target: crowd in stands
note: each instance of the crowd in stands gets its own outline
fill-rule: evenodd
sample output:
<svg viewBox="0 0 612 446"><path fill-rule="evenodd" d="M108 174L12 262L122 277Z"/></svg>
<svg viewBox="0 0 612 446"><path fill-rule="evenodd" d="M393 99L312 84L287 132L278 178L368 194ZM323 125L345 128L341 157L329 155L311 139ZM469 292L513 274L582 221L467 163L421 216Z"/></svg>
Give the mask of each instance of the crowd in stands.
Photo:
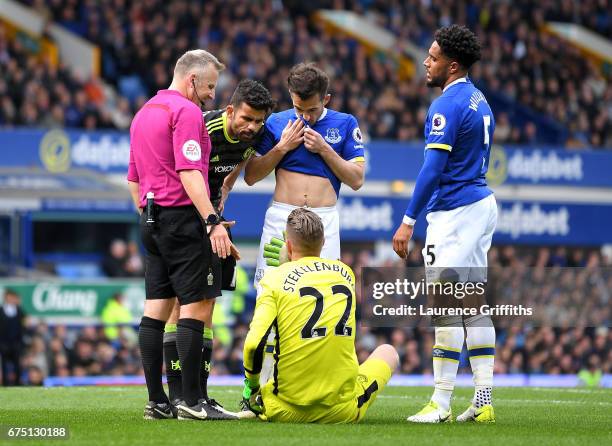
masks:
<svg viewBox="0 0 612 446"><path fill-rule="evenodd" d="M473 67L472 78L493 98L501 98L535 111L528 119L517 119L524 109L513 107L496 111L496 143L542 143L537 117L546 116L568 131L568 146L612 147L612 86L607 75L570 45L541 31L541 25L547 20L574 21L611 39L611 12L608 0L517 2L472 0L448 2L412 0L260 1L212 0L204 2L148 0L144 2L120 0L29 0L25 2L50 19L100 46L102 57L101 78L85 78L61 64L56 67L43 56L33 55L21 39L9 39L7 30L0 21L0 126L80 127L85 129L128 128L133 114L153 93L170 85L172 65L185 50L197 47L209 49L227 66L219 80L216 100L208 108L225 106L238 80L248 77L262 80L283 109L291 106L285 83L289 67L303 60L315 60L331 75L332 108L355 114L366 137L421 142L425 115L434 94L420 77L400 81L395 61L382 54L369 54L353 38L329 34L309 15L321 6L356 11L396 34L402 42L409 40L426 50L436 28L455 22L467 24L483 41L483 62ZM78 328L35 323L27 325L22 361L25 382L39 385L46 376L127 375L142 373L134 330L125 326L116 337L102 326ZM497 373L535 373L574 374L586 369L612 373L612 333L609 318L593 328L513 327L498 328ZM491 248L490 265L509 268L514 278L502 291L512 293L526 267L612 267L612 255L596 250L559 248L523 249L510 246ZM379 344L390 341L400 352L402 373L431 373L432 329L367 329L361 326L357 335L357 352L361 361ZM248 311L215 343L212 374L242 373L242 345L250 318ZM143 265L136 245L117 240L111 246L101 268L108 277L141 277ZM396 261L375 259L369 251L344 252L343 260L355 269L358 280L363 265L394 265ZM422 267L421 246L416 242L407 264ZM109 82L121 95L110 104L101 83ZM470 368L464 353L461 363L462 371ZM569 292L562 299L583 299Z"/></svg>
<svg viewBox="0 0 612 446"><path fill-rule="evenodd" d="M579 24L609 39L612 39L612 6L609 0L582 0L578 1L566 0L561 1L547 0L539 3L544 17L546 21L569 22Z"/></svg>
<svg viewBox="0 0 612 446"><path fill-rule="evenodd" d="M494 372L504 374L524 373L535 374L575 374L594 365L604 373L610 373L612 369L612 357L609 346L612 341L612 331L605 327L597 329L568 329L536 328L525 331L517 327L510 330L497 330L497 347ZM431 352L434 344L433 331L420 329L407 331L397 328L388 333L381 334L375 331L361 331L357 352L361 361L365 360L373 348L381 342L389 342L394 345L400 356L401 374L432 374ZM470 366L465 350L460 360L460 372L470 373Z"/></svg>
<svg viewBox="0 0 612 446"><path fill-rule="evenodd" d="M489 253L489 273L495 269L507 273L506 280L498 282L496 293L508 296L526 284L522 281L527 273L549 268L547 274L542 275L544 283L536 289L541 291L535 300L540 303L548 303L547 307L532 305L535 314L549 312L562 314L569 307L584 307L598 324L580 324L578 318L562 325L557 318L555 324L532 325L528 322L520 323L520 318L514 318L512 324L504 324L504 318L496 320L497 344L495 367L496 373L521 373L576 374L583 370L596 370L606 373L612 373L612 332L609 328L611 316L609 303L612 280L612 249L548 248L549 247L519 249L512 246L493 247ZM367 357L368 352L381 343L392 343L400 353L401 373L431 373L431 353L434 341L433 330L428 328L409 329L395 328L380 328L366 329L362 327L357 337L358 356L362 359ZM359 265L371 265L375 262L366 252L356 256L344 253L343 260L352 265L359 277ZM409 255L408 266L418 267L424 263L421 254L422 244L416 242ZM594 274L588 277L604 277L608 282L586 284L572 280L590 271ZM549 273L556 268L573 268L565 271L571 276L572 281L560 280L561 275ZM529 305L529 294L525 292L514 297L513 303ZM469 372L469 361L464 349L460 364L460 371ZM582 292L591 285L599 286L599 292L593 295ZM381 263L386 266L395 266L398 262L389 261ZM546 301L547 297L552 294L557 302ZM576 298L575 302L568 304L566 297Z"/></svg>
<svg viewBox="0 0 612 446"><path fill-rule="evenodd" d="M35 127L78 127L90 130L109 128L128 128L132 117L129 104L124 98L118 100L118 106L114 109L105 106L102 93L102 88L98 79L84 79L61 63L56 67L46 57L34 57L21 39L9 39L6 27L0 22L0 127L20 126ZM121 121L123 110L130 119Z"/></svg>
<svg viewBox="0 0 612 446"><path fill-rule="evenodd" d="M486 95L498 94L551 118L569 130L569 146L612 146L612 86L609 81L612 74L609 70L606 76L574 47L544 32L543 26L547 20L561 20L581 23L609 33L612 21L610 8L604 9L607 1L599 2L593 1L581 2L563 1L560 9L558 2L534 2L527 0L512 2L499 1L489 2L474 0L447 3L411 0L390 2L373 2L366 11L401 38L415 42L424 48L429 46L432 34L437 27L455 22L464 23L478 34L483 42L482 63L476 64L471 74L472 78L486 87ZM535 122L527 122L522 129L512 128L496 135L498 142L536 143L539 136ZM507 117L503 115L503 123L507 125Z"/></svg>
<svg viewBox="0 0 612 446"><path fill-rule="evenodd" d="M60 377L75 376L118 375L137 375L142 373L137 338L133 336L128 337L122 336L116 340L112 341L107 338L103 329L92 326L71 330L62 325L50 328L45 324L36 324L29 337L29 346L22 360L24 367L28 372L28 381L33 385L42 384L41 380L32 382L31 375L33 369L35 376L56 376Z"/></svg>
<svg viewBox="0 0 612 446"><path fill-rule="evenodd" d="M542 128L552 124L553 133L567 132L569 147L612 147L612 90L609 73L605 76L573 47L543 32L540 27L545 20L572 20L610 37L610 15L607 0L591 0L583 2L538 2L523 0L517 2L472 0L448 2L353 0L296 2L292 1L226 1L188 2L184 0L135 2L120 0L94 1L56 0L24 0L45 16L92 41L102 49L102 77L116 87L123 96L110 111L93 100L90 86L97 80L79 81L65 71L29 63L14 63L16 58L24 59L23 49L3 41L0 32L0 74L8 73L11 88L0 86L2 109L20 110L17 116L6 118L7 112L0 112L0 123L39 125L57 122L89 128L126 127L133 112L150 96L169 85L173 63L185 50L196 47L207 48L229 67L220 78L217 98L210 108L225 106L238 79L249 77L263 80L279 103L279 110L291 106L285 85L288 68L298 61L315 60L331 75L332 107L356 115L366 137L403 140L421 140L426 111L434 95L418 76L409 81L400 81L394 60L381 54L368 55L363 47L351 38L326 34L322 23L309 19L311 13L320 6L352 10L368 17L397 35L401 41L409 40L427 50L436 28L453 22L466 24L478 34L483 42L483 62L474 67L472 77L489 95L522 106L496 110L498 124L495 139L501 143L524 143L547 142ZM43 94L41 85L57 85L74 88L53 87ZM45 76L51 83L33 79L35 72L38 79ZM42 100L42 107L28 105ZM536 113L524 114L525 106Z"/></svg>
<svg viewBox="0 0 612 446"><path fill-rule="evenodd" d="M70 328L61 325L50 327L44 323L30 323L25 333L22 366L26 383L40 384L45 376L133 375L142 373L135 330L128 325L112 330L102 324L96 327ZM592 328L569 326L546 326L534 327L515 325L497 329L497 353L495 365L496 373L523 373L576 374L581 372L600 373L612 373L612 332L609 328L609 318ZM366 328L361 323L357 335L357 355L362 362L374 348L382 343L392 343L400 353L401 373L410 374L431 373L431 354L433 343L433 330L429 328ZM585 269L605 266L608 272L612 266L612 256L609 250L555 248L519 249L507 246L491 248L489 259L492 266L505 267L514 272L524 270L528 267L552 267L581 266ZM228 319L229 327L215 326L215 342L212 374L242 374L242 351L253 306L251 301L245 312L237 317ZM373 265L377 262L369 251L361 250L353 253L349 251L343 252L343 260L354 268L357 278L361 273L361 265ZM124 322L130 318L122 313L120 295L107 305L111 319L111 305L116 316L111 320ZM415 243L408 265L422 266L421 246ZM462 371L469 372L469 362L464 350L460 364ZM392 265L398 262L382 260L379 265Z"/></svg>
<svg viewBox="0 0 612 446"><path fill-rule="evenodd" d="M144 277L144 265L138 244L134 240L127 243L124 240L116 239L111 242L108 252L102 261L101 268L105 276L112 278Z"/></svg>

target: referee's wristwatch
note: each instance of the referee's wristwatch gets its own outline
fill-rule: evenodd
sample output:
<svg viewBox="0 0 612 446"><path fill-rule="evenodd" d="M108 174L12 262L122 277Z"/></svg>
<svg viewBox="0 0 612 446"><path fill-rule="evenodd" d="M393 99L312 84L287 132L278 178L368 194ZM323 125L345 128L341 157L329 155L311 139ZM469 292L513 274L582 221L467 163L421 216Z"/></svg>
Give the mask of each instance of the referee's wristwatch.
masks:
<svg viewBox="0 0 612 446"><path fill-rule="evenodd" d="M212 213L213 214L209 214L206 219L206 225L208 225L212 226L217 225L221 223L221 218L218 214Z"/></svg>

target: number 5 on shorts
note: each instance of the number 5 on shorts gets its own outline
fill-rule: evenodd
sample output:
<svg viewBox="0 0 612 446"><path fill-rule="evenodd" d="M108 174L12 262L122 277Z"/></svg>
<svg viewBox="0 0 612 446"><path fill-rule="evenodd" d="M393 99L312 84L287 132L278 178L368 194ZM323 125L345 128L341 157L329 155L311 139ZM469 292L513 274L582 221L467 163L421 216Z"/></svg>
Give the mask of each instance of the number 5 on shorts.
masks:
<svg viewBox="0 0 612 446"><path fill-rule="evenodd" d="M435 247L436 246L432 244L430 245L426 245L426 264L427 266L431 266L434 264L436 257L435 258L435 253L433 251Z"/></svg>

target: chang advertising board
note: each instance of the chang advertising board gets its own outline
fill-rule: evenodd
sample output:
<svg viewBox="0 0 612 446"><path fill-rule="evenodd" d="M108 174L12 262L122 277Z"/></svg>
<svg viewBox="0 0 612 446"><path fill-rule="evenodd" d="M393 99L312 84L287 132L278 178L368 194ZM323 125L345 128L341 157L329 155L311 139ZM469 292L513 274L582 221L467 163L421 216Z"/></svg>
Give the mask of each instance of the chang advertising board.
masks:
<svg viewBox="0 0 612 446"><path fill-rule="evenodd" d="M65 323L72 322L78 323L85 321L93 322L98 319L107 303L116 293L120 293L123 297L122 303L132 314L134 322L138 321L144 312L145 291L142 281L73 282L52 281L32 282L16 282L8 281L0 281L0 296L4 288L10 288L19 294L21 298L21 304L25 312L29 316Z"/></svg>

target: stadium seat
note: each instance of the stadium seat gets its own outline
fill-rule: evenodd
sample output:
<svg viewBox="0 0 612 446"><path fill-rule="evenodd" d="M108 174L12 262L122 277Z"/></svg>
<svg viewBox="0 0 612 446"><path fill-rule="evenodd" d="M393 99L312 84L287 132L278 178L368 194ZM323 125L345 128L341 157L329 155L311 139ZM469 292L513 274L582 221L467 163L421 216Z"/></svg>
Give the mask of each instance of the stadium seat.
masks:
<svg viewBox="0 0 612 446"><path fill-rule="evenodd" d="M143 85L139 76L134 75L132 76L123 76L119 78L118 84L119 90L122 96L126 97L130 102L133 105L138 97L142 96L146 96L147 92Z"/></svg>
<svg viewBox="0 0 612 446"><path fill-rule="evenodd" d="M96 278L105 277L98 264L94 263L57 263L55 267L57 274L61 277L67 279Z"/></svg>

